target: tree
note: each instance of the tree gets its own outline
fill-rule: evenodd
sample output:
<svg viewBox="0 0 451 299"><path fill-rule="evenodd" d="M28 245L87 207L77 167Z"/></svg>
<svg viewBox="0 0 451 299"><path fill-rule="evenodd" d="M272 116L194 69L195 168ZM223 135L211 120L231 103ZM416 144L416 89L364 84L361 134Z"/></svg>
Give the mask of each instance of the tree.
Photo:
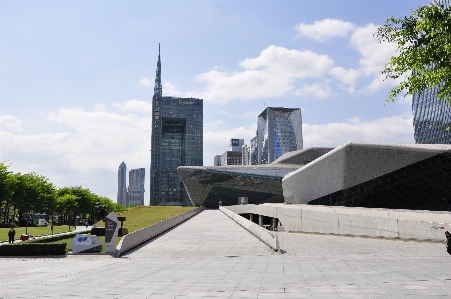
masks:
<svg viewBox="0 0 451 299"><path fill-rule="evenodd" d="M428 5L417 8L411 16L399 18L389 18L383 26L378 29L376 34L380 43L385 42L397 43L399 55L391 57L382 72L387 78L394 79L403 78L402 82L390 90L387 102L394 102L396 97L405 90L405 96L415 93L421 94L426 90L438 85L438 100L448 100L451 106L451 7L446 7L442 5Z"/></svg>
<svg viewBox="0 0 451 299"><path fill-rule="evenodd" d="M10 164L6 164L6 162L1 162L0 165L0 207L3 212L3 219L6 223L9 219L9 212L12 205L12 196L15 184L16 184L16 179L13 173L9 169Z"/></svg>
<svg viewBox="0 0 451 299"><path fill-rule="evenodd" d="M19 213L19 219L21 219L24 212L32 211L37 212L48 212L55 208L56 200L56 188L46 177L33 173L24 174L16 173L15 175L15 182L12 196L12 200L14 205L14 209L18 209Z"/></svg>

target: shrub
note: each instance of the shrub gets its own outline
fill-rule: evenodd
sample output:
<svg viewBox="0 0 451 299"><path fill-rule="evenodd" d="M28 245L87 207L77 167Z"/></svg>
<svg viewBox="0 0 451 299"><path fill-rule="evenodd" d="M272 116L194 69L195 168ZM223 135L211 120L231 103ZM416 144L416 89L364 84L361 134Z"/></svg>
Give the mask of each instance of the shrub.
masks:
<svg viewBox="0 0 451 299"><path fill-rule="evenodd" d="M48 255L65 255L66 253L67 243L49 243L27 242L19 242L16 243L5 245L0 246L0 256L25 256Z"/></svg>
<svg viewBox="0 0 451 299"><path fill-rule="evenodd" d="M53 242L61 240L75 237L78 234L82 234L87 232L71 232L73 233L65 234L52 235L50 236L26 241L26 242L31 243L46 243Z"/></svg>

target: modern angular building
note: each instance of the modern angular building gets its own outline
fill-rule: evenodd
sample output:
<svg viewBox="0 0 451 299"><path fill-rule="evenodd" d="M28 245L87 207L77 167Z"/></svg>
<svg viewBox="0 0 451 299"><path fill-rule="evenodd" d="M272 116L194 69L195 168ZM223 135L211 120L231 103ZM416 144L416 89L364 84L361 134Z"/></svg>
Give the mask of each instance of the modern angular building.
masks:
<svg viewBox="0 0 451 299"><path fill-rule="evenodd" d="M273 163L266 165L207 167L179 167L178 171L186 186L191 200L196 206L216 207L219 200L225 205L235 205L239 197L248 197L249 204L273 203L300 204L377 208L445 211L451 211L451 193L448 188L451 184L451 145L385 144L352 143L348 142L334 149L326 148L310 148L285 154Z"/></svg>
<svg viewBox="0 0 451 299"><path fill-rule="evenodd" d="M264 165L250 165L194 167L184 166L178 168L178 172L184 183L189 194L190 199L195 206L205 206L208 208L216 207L221 199L223 205L233 205L237 203L239 197L248 197L248 204L275 203L283 203L283 196L282 181L283 177L330 151L333 148L310 148L285 154L277 160L270 164Z"/></svg>
<svg viewBox="0 0 451 299"><path fill-rule="evenodd" d="M449 191L451 184L451 145L431 144L426 145L418 144L380 144L352 143L348 142L327 153L303 167L285 176L282 181L284 201L288 204L312 204L357 207L399 209L451 211L451 195Z"/></svg>
<svg viewBox="0 0 451 299"><path fill-rule="evenodd" d="M126 176L126 172L127 170L126 165L123 161L120 165L118 171L118 184L117 203L118 203L125 207L127 206L127 197Z"/></svg>
<svg viewBox="0 0 451 299"><path fill-rule="evenodd" d="M150 205L191 205L184 187L177 172L177 167L186 165L199 166L203 165L203 100L194 98L182 98L162 96L161 73L161 62L159 53L158 58L155 83L154 94L152 102L152 125L151 148L150 183Z"/></svg>
<svg viewBox="0 0 451 299"><path fill-rule="evenodd" d="M139 168L137 169L133 169L129 171L129 183L127 195L127 206L132 204L135 206L144 206L144 196L145 168Z"/></svg>
<svg viewBox="0 0 451 299"><path fill-rule="evenodd" d="M302 123L301 108L296 108L268 107L258 116L257 131L258 164L269 164L276 160L284 154L293 151L299 150L303 148Z"/></svg>

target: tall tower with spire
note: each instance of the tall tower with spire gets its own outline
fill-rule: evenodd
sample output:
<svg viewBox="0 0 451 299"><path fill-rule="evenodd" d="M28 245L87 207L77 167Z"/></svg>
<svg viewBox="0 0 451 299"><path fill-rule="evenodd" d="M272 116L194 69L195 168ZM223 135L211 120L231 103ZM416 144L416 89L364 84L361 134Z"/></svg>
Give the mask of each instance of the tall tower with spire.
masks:
<svg viewBox="0 0 451 299"><path fill-rule="evenodd" d="M159 97L162 97L162 93L161 76L161 68L160 49L160 43L159 45L159 51L157 65L155 81L154 92L154 98L155 96Z"/></svg>
<svg viewBox="0 0 451 299"><path fill-rule="evenodd" d="M150 183L150 205L192 205L184 186L177 172L177 167L182 166L203 166L203 100L192 98L180 98L162 95L161 70L160 45L159 50L155 81L154 93L152 101L152 125L151 148Z"/></svg>

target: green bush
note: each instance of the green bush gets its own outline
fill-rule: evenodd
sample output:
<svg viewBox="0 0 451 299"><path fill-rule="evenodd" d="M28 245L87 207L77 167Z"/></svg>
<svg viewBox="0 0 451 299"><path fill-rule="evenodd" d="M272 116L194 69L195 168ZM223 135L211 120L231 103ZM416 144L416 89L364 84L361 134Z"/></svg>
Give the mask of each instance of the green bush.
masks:
<svg viewBox="0 0 451 299"><path fill-rule="evenodd" d="M46 243L58 241L64 239L72 238L76 236L78 234L83 234L83 232L74 232L67 234L51 235L53 236L43 237L38 239L30 240L29 240L25 242L32 243Z"/></svg>
<svg viewBox="0 0 451 299"><path fill-rule="evenodd" d="M0 246L0 256L25 256L48 255L65 255L66 253L67 243L48 243L26 242L21 242L5 245Z"/></svg>

